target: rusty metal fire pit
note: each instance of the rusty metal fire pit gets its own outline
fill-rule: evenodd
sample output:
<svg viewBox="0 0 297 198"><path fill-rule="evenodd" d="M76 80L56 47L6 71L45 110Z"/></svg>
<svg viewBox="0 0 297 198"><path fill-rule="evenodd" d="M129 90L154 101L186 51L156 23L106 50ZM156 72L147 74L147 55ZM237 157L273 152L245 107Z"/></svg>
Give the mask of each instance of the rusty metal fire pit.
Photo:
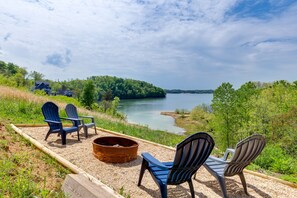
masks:
<svg viewBox="0 0 297 198"><path fill-rule="evenodd" d="M121 137L111 136L105 136L107 137L102 137L96 138L93 142L93 155L98 159L105 162L112 163L123 163L131 161L137 158L137 154L138 144L136 141L129 139Z"/></svg>

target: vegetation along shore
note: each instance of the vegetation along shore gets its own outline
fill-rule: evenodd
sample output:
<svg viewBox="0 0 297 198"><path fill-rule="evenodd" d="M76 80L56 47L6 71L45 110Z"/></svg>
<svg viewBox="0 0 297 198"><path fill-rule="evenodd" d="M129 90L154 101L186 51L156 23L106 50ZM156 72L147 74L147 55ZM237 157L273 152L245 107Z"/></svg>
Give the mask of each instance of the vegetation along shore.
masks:
<svg viewBox="0 0 297 198"><path fill-rule="evenodd" d="M250 82L246 83L236 90L233 87L230 83L224 83L214 91L212 103L210 106L204 105L197 106L189 112L182 109L178 109L174 112L162 112L163 115L172 116L175 120L176 125L186 130L186 134L190 134L194 131L207 131L215 137L217 146L221 149L234 146L238 140L255 133L264 135L267 139L268 144L260 156L253 165L249 166L250 169L271 174L276 175L288 181L297 182L297 163L296 159L297 155L297 122L296 118L297 112L297 81L291 83L284 81L277 81L273 83L260 83Z"/></svg>
<svg viewBox="0 0 297 198"><path fill-rule="evenodd" d="M21 124L44 124L41 108L42 104L47 101L54 101L60 108L60 115L66 117L64 109L67 103L72 103L77 106L79 112L94 116L97 126L103 128L170 146L174 146L188 135L198 131L206 131L214 137L216 144L215 154L220 154L228 147L232 147L240 140L252 134L256 133L264 135L267 140L267 145L261 155L249 169L273 175L286 180L297 183L297 101L297 81L291 83L286 81L280 81L269 83L247 82L238 89L234 89L230 83L224 83L214 90L212 104L209 106L205 105L197 106L190 113L180 109L175 112L176 123L187 131L186 134L180 135L172 134L158 130L152 130L144 126L135 125L125 122L125 116L116 111L120 98L116 93L120 93L121 88L114 83L119 78L113 77L103 77L101 83L96 84L96 78L84 80L74 80L62 82L55 82L49 81L51 85L51 90L70 89L74 93L72 98L62 95L48 95L42 90L31 90L37 80L45 80L42 74L35 72L28 73L25 69L11 63L0 62L0 111L1 137L0 141L1 163L6 164L0 167L1 178L0 185L0 196L6 196L15 197L24 192L36 196L56 196L61 193L58 188L69 171L56 165L54 160L43 154L36 151L32 146L17 135L8 127L8 123ZM156 90L162 95L165 91L150 84L148 90ZM132 94L141 91L144 83L136 88L130 87ZM23 192L15 185L9 185L12 183L18 184L25 183ZM50 173L40 176L36 171L47 172L51 169ZM21 152L16 148L21 148ZM35 164L39 164L37 169ZM145 96L141 94L137 96ZM99 95L101 96L98 102Z"/></svg>

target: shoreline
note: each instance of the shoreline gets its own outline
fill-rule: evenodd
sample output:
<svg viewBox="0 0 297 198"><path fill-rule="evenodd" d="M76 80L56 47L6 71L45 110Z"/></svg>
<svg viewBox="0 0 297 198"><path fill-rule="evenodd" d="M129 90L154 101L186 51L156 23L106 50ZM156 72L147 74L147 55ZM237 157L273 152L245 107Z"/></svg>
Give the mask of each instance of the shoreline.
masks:
<svg viewBox="0 0 297 198"><path fill-rule="evenodd" d="M189 117L189 113L185 113L181 114L175 112L171 112L163 111L165 112L160 112L161 115L170 116L175 119L175 122L178 118L183 117Z"/></svg>
<svg viewBox="0 0 297 198"><path fill-rule="evenodd" d="M170 116L174 118L175 120L175 122L178 117L178 115L174 112L160 112L161 115Z"/></svg>

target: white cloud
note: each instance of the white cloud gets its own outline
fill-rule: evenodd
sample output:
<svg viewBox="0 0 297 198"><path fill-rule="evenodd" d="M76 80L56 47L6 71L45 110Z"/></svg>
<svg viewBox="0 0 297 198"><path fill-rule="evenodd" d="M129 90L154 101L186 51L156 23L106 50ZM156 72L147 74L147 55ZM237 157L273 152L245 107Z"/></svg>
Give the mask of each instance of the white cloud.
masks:
<svg viewBox="0 0 297 198"><path fill-rule="evenodd" d="M233 0L193 1L161 0L157 1L141 0L136 1L120 0L107 1L77 0L72 1L20 0L14 0L0 4L0 28L5 31L0 31L0 44L1 48L0 59L16 63L26 67L30 70L36 70L45 74L47 78L56 79L84 78L94 75L112 75L129 78L144 80L165 88L203 89L215 88L223 82L229 81L238 86L243 83L250 80L276 80L281 77L286 80L295 80L296 67L297 31L297 9L296 4L291 5L287 10L268 19L245 17L227 15L240 1ZM286 74L282 69L294 70Z"/></svg>

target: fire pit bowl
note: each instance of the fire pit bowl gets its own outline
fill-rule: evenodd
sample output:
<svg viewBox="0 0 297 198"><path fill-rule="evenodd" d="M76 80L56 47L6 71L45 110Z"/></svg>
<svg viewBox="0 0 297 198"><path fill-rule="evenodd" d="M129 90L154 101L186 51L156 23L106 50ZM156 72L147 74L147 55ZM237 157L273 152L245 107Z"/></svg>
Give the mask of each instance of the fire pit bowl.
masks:
<svg viewBox="0 0 297 198"><path fill-rule="evenodd" d="M137 158L137 154L138 144L136 141L129 139L121 137L111 136L105 136L107 137L102 137L96 138L93 142L93 155L98 159L105 162L110 163L123 163L131 161Z"/></svg>

